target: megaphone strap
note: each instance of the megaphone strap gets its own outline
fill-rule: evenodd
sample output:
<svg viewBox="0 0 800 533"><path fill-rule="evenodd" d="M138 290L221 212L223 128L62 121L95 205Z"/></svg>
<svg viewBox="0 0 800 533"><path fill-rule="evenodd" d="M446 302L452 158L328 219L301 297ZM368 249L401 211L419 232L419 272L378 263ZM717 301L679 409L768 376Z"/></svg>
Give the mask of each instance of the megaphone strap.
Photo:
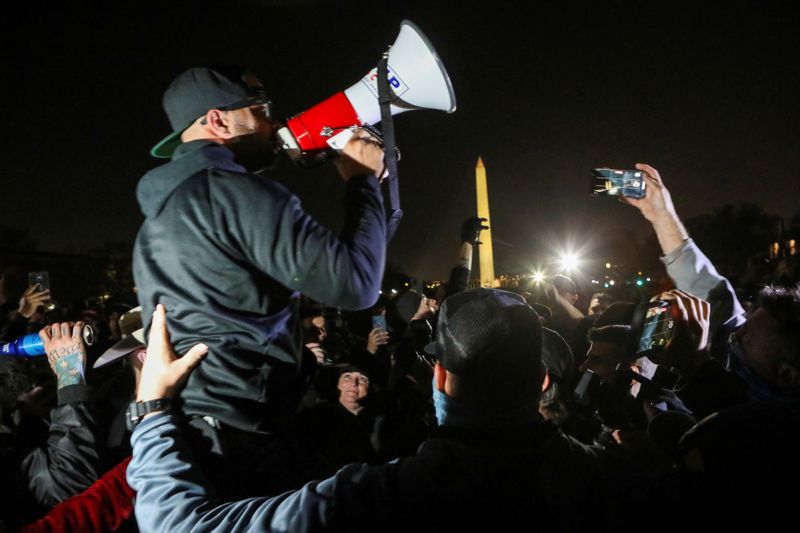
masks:
<svg viewBox="0 0 800 533"><path fill-rule="evenodd" d="M389 205L390 213L387 223L387 242L391 240L396 232L402 217L402 211L400 207L400 200L397 167L397 159L395 136L391 111L391 104L390 87L388 79L388 59L389 55L387 50L382 56L377 66L378 79L377 79L379 102L381 113L381 128L385 153L385 161L388 173Z"/></svg>

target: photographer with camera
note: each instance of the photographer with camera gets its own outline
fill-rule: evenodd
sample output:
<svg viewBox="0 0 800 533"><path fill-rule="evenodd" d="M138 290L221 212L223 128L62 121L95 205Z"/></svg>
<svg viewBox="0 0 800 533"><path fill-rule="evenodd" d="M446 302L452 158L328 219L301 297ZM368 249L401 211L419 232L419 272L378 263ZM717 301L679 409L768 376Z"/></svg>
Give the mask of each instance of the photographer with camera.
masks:
<svg viewBox="0 0 800 533"><path fill-rule="evenodd" d="M635 397L636 389L632 388L635 383L627 372L636 367L637 355L631 348L631 324L634 319L635 305L625 302L616 302L598 316L594 326L589 331L588 338L590 343L586 358L579 368L581 375L574 393L576 405L581 409L588 409L592 417L602 426L595 429L594 443L611 448L617 444L612 437L614 432L621 429L634 430L644 430L647 422L640 400Z"/></svg>
<svg viewBox="0 0 800 533"><path fill-rule="evenodd" d="M637 305L625 302L616 302L598 316L595 325L589 332L590 347L586 359L579 368L583 374L575 391L576 403L584 408L589 408L603 427L596 440L598 444L614 446L611 436L620 444L621 436L616 430L645 431L650 420L661 412L670 411L691 415L690 411L672 390L675 376L666 369L679 367L687 373L702 361L701 355L707 343L707 312L705 322L701 311L709 305L694 297L673 291L661 295L651 303ZM693 313L686 312L685 307L690 307ZM658 368L653 364L666 365Z"/></svg>

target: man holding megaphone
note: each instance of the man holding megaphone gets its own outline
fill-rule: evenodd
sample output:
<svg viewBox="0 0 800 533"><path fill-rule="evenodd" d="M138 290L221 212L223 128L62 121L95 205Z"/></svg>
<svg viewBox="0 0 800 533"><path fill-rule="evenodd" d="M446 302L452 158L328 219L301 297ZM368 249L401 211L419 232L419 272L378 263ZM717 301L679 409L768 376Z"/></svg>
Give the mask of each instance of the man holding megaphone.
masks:
<svg viewBox="0 0 800 533"><path fill-rule="evenodd" d="M241 486L264 470L276 484L265 488L263 478L256 485L268 491L282 490L280 467L290 468L289 463L266 465L257 456L280 457L280 445L271 437L289 418L310 379L315 357L303 351L297 297L301 293L335 308L360 309L373 305L379 294L387 243L401 218L392 116L411 110L429 109L453 112L456 107L455 94L443 64L427 37L411 21L403 20L395 42L370 72L355 84L281 124L275 120L267 91L256 77L240 67L193 68L179 75L165 92L163 104L174 132L153 148L151 155L173 159L145 175L138 184L137 197L146 219L139 232L134 252L134 274L146 329L156 304L165 304L170 311L171 337L179 354L201 340L210 347L207 358L189 380L180 398L193 427L210 441L213 454L237 457L238 469L222 461L220 486ZM280 150L298 164L319 162L338 152L335 163L345 183L345 223L338 237L303 212L298 199L278 183L255 174L270 166ZM389 176L388 223L379 184L384 176ZM137 420L164 404L131 406ZM381 135L370 127L381 122ZM236 477L236 471L254 474Z"/></svg>
<svg viewBox="0 0 800 533"><path fill-rule="evenodd" d="M205 67L186 70L175 79L164 94L163 105L174 131L151 151L157 157L171 157L171 161L148 172L138 183L137 196L145 220L137 236L134 252L134 274L146 329L157 303L168 305L172 338L179 354L201 340L210 347L206 360L191 377L181 397L183 410L201 434L210 438L214 454L234 455L227 443L250 439L246 435L261 433L264 440L280 430L296 406L313 368L313 355L303 353L297 299L300 293L333 306L359 310L373 305L378 297L385 260L386 222L379 182L384 173L383 151L376 139L359 129L341 150L335 164L345 184L345 225L338 236L304 212L298 199L279 183L256 174L271 165L279 145L275 134L280 125L275 119L265 89L256 77L241 67ZM139 416L148 406L134 406ZM239 446L236 455L248 459Z"/></svg>

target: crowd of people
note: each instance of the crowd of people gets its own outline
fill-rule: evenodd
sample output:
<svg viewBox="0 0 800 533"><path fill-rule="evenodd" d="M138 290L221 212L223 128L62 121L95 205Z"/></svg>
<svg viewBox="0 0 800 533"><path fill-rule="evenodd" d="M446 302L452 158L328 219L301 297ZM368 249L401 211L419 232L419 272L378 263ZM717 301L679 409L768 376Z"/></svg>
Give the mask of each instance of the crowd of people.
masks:
<svg viewBox="0 0 800 533"><path fill-rule="evenodd" d="M795 450L800 422L800 284L766 285L745 310L736 287L722 276L685 230L659 171L645 163L646 197L624 199L653 226L673 288L654 296L670 318L664 343L641 344L651 301L628 301L611 292L583 294L573 280L560 274L538 287L468 289L484 219L471 217L454 229L454 257L450 279L433 293L412 286L396 295L380 294L386 251L386 216L380 186L386 175L381 142L372 133L357 129L334 163L345 184L343 230L337 235L316 222L289 191L267 177L278 150L276 121L261 81L239 67L203 67L182 72L164 93L164 106L174 131L152 153L172 159L141 178L136 195L145 218L135 243L133 265L139 305L94 312L48 310L49 292L36 285L3 303L2 343L36 332L45 348L43 357L0 356L0 472L0 531L52 531L549 530L672 530L711 526L780 523L790 517L799 468ZM96 334L90 346L85 330L88 323Z"/></svg>

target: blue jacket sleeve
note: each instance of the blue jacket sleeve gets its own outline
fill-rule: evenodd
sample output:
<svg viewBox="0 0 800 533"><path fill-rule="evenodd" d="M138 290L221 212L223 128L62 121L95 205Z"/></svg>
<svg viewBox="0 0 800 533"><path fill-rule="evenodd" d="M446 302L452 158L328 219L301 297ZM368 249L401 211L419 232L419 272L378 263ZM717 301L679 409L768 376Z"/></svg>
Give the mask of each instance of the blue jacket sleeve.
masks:
<svg viewBox="0 0 800 533"><path fill-rule="evenodd" d="M330 525L333 497L336 486L336 476L320 482L311 482L301 489L269 498L254 498L228 503L216 503L213 490L197 467L193 464L181 431L172 413L160 413L140 423L132 434L133 456L127 472L128 483L136 492L135 514L139 529L143 532L158 531L219 531L232 532L255 531L303 531L316 530Z"/></svg>

